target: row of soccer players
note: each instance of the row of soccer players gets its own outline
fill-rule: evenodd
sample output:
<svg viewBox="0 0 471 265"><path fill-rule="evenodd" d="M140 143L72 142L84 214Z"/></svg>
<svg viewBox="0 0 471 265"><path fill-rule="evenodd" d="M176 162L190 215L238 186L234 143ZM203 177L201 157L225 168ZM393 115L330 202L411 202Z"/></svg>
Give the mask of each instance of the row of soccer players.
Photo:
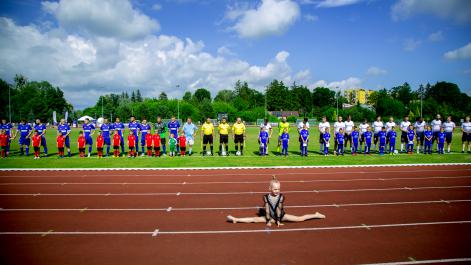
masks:
<svg viewBox="0 0 471 265"><path fill-rule="evenodd" d="M429 152L424 144L429 140L432 144L436 141L436 151L439 152L439 144L440 136L444 135L444 151L451 152L451 146L453 138L453 133L456 127L450 115L445 122L441 122L441 117L438 113L436 117L429 125L420 117L413 125L409 120L409 116L405 116L399 125L401 145L400 146L400 152L410 152L410 137L414 136L417 153L424 152ZM396 125L392 117L385 123L378 117L370 126L366 119L358 126L359 139L360 150L368 135L367 132L372 130L374 149L378 150L381 132L386 131L386 141L389 139L388 134L396 129ZM352 149L354 123L349 116L345 122L340 115L334 125L334 153L336 153L338 144L336 139L341 129L345 143L349 142ZM471 126L470 117L467 116L461 126L462 138L462 153L464 153L466 148L470 153L471 145ZM324 116L319 124L320 137L319 141L321 145L320 148L321 153L325 143L324 136L326 129L330 130L330 125ZM426 138L428 134L431 134L431 139ZM440 132L444 133L441 135Z"/></svg>

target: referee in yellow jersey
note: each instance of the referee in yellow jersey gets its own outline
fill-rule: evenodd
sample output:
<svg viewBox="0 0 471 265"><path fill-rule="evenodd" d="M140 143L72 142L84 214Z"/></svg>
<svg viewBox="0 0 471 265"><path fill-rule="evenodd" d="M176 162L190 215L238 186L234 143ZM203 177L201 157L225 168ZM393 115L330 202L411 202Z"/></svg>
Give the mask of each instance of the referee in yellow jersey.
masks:
<svg viewBox="0 0 471 265"><path fill-rule="evenodd" d="M206 154L206 149L208 143L210 145L211 155L213 155L213 141L214 127L212 123L210 118L209 117L205 120L207 121L202 125L201 130L201 135L203 146L203 156L207 155Z"/></svg>
<svg viewBox="0 0 471 265"><path fill-rule="evenodd" d="M289 122L287 122L287 120L286 116L283 116L281 121L279 122L278 127L279 130L278 135L278 139L277 152L280 152L281 140L281 136L283 133L285 128L286 129L287 129L289 134L289 130L290 126ZM281 153L280 154L281 156Z"/></svg>
<svg viewBox="0 0 471 265"><path fill-rule="evenodd" d="M226 118L222 118L221 122L218 126L218 132L220 137L219 151L219 155L223 155L222 148L223 144L224 146L224 151L225 155L228 155L228 142L229 136L230 126L227 122Z"/></svg>
<svg viewBox="0 0 471 265"><path fill-rule="evenodd" d="M240 147L240 155L242 155L243 151L244 143L246 136L246 130L245 126L242 122L240 117L238 117L232 128L233 135L235 146L236 155L238 154L239 150L239 145Z"/></svg>

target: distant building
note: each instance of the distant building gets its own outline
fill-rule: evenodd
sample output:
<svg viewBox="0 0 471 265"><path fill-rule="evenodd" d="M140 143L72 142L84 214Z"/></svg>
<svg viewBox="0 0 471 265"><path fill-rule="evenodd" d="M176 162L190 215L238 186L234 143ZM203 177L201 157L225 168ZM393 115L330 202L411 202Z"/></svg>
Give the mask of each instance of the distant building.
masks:
<svg viewBox="0 0 471 265"><path fill-rule="evenodd" d="M297 111L270 111L269 114L276 117L280 117L284 116L288 117L290 116L299 117L299 112Z"/></svg>
<svg viewBox="0 0 471 265"><path fill-rule="evenodd" d="M369 96L374 92L373 90L369 90L361 88L356 88L358 89L348 89L344 91L344 96L349 104L358 104L356 103L363 104L367 104Z"/></svg>

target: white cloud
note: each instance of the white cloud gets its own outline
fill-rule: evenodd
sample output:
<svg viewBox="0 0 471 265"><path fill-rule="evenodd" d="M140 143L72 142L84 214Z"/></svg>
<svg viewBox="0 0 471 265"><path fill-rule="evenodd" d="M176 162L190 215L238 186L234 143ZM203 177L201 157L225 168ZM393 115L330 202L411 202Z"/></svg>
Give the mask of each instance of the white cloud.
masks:
<svg viewBox="0 0 471 265"><path fill-rule="evenodd" d="M153 5L152 8L152 9L156 11L160 11L162 9L162 5L157 3Z"/></svg>
<svg viewBox="0 0 471 265"><path fill-rule="evenodd" d="M363 0L322 0L317 3L317 7L328 8L345 6L355 4L360 2Z"/></svg>
<svg viewBox="0 0 471 265"><path fill-rule="evenodd" d="M98 1L88 0L62 0L59 2L52 2L48 1L42 2L42 7L44 11L55 16L62 27L68 30L74 30L86 33L90 35L95 35L109 37L115 37L133 39L143 37L160 29L159 22L145 15L133 8L130 2L126 0L112 1L114 0L102 0Z"/></svg>
<svg viewBox="0 0 471 265"><path fill-rule="evenodd" d="M225 56L235 56L236 54L227 47L225 46L219 47L217 51L218 55Z"/></svg>
<svg viewBox="0 0 471 265"><path fill-rule="evenodd" d="M442 18L451 19L457 22L465 23L471 21L471 1L467 0L400 0L394 4L391 9L391 15L394 20L403 20L416 15L423 14L431 14Z"/></svg>
<svg viewBox="0 0 471 265"><path fill-rule="evenodd" d="M409 51L410 52L415 50L415 49L423 42L419 40L415 40L414 38L408 38L404 40L403 47L405 51Z"/></svg>
<svg viewBox="0 0 471 265"><path fill-rule="evenodd" d="M307 14L305 16L304 14L304 19L307 21L311 22L315 22L319 20L319 17L315 15Z"/></svg>
<svg viewBox="0 0 471 265"><path fill-rule="evenodd" d="M450 51L446 52L444 55L445 58L450 60L461 59L471 59L471 43L468 43L468 44L460 48Z"/></svg>
<svg viewBox="0 0 471 265"><path fill-rule="evenodd" d="M258 38L273 35L281 35L288 30L289 27L294 24L300 15L300 9L298 4L291 0L264 0L255 8L249 9L237 7L229 9L225 16L225 18L236 22L230 29L236 31L241 38Z"/></svg>
<svg viewBox="0 0 471 265"><path fill-rule="evenodd" d="M362 85L362 80L356 77L350 77L346 79L339 81L328 82L324 80L319 80L309 86L312 88L321 87L327 87L332 89L336 89L338 88L342 90L354 88L358 88Z"/></svg>
<svg viewBox="0 0 471 265"><path fill-rule="evenodd" d="M443 40L444 39L442 31L438 31L433 33L432 33L428 36L428 40L432 42L438 42Z"/></svg>
<svg viewBox="0 0 471 265"><path fill-rule="evenodd" d="M374 66L372 67L370 67L367 71L367 75L376 76L387 74L387 71L378 67Z"/></svg>
<svg viewBox="0 0 471 265"><path fill-rule="evenodd" d="M61 30L62 34L56 34L57 28L44 32L34 25L24 26L17 25L12 19L0 17L0 57L2 61L0 68L0 78L11 81L15 74L23 74L31 80L47 80L63 89L66 97L77 109L93 105L100 94L107 92L119 93L124 90L140 89L144 96L157 97L160 92L164 91L171 97L180 97L185 89L194 90L200 87L206 87L215 95L217 90L231 88L237 80L245 80L253 87L261 90L273 79L281 80L288 84L307 77L310 72L302 71L294 74L288 63L289 53L281 50L266 64L254 65L233 56L227 57L228 48L219 49L219 53L214 55L204 51L204 42L196 42L190 39L181 39L174 36L161 35L157 36L150 34L142 38L133 40L104 37L82 36L65 32ZM174 89L177 84L181 84L181 90Z"/></svg>

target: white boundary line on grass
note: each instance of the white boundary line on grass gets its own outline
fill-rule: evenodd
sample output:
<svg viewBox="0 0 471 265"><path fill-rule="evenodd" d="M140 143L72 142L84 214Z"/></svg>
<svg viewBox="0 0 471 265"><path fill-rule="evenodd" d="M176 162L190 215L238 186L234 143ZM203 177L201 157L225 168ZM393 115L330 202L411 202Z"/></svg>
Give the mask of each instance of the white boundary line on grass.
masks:
<svg viewBox="0 0 471 265"><path fill-rule="evenodd" d="M0 169L0 171L101 171L120 170L124 171L147 170L162 170L166 171L171 170L216 170L239 169L302 169L306 168L310 169L317 168L356 168L383 167L406 167L429 166L471 166L471 163L418 163L416 164L384 164L356 165L337 165L315 166L269 166L235 167L181 167L159 168L155 167L143 168L6 168Z"/></svg>
<svg viewBox="0 0 471 265"><path fill-rule="evenodd" d="M207 195L243 195L264 194L268 191L250 191L240 192L234 191L236 192L166 192L158 193L160 192L151 193L153 192L141 193L1 193L0 196L32 196L36 197L51 196L169 196L200 195L206 196ZM411 191L418 190L441 189L466 189L471 188L468 184L463 186L457 185L455 186L438 186L416 187L406 187L384 188L374 188L352 189L337 189L315 190L298 190L284 191L283 194L304 193L320 193L343 192L357 192L380 191Z"/></svg>
<svg viewBox="0 0 471 265"><path fill-rule="evenodd" d="M471 261L471 258L454 258L450 259L442 259L428 260L424 260L400 262L396 262L376 263L370 263L360 264L363 265L404 265L423 264L428 264L445 263L460 262L464 262Z"/></svg>
<svg viewBox="0 0 471 265"><path fill-rule="evenodd" d="M73 212L76 211L83 212L88 211L92 212L109 211L132 211L136 212L141 211L167 211L168 213L169 208L173 211L199 211L242 210L257 210L262 207L257 206L253 207L218 207L196 208L176 208L172 207L162 208L59 208L47 209L43 208L31 209L26 208L22 209L0 209L0 212L62 212L69 211ZM397 205L409 205L432 204L443 204L464 203L471 202L471 200L435 200L433 201L415 201L393 202L383 202L361 203L330 204L308 205L300 205L286 206L284 207L292 209L297 208L328 208L332 207L336 208L343 207L351 207L374 206Z"/></svg>
<svg viewBox="0 0 471 265"><path fill-rule="evenodd" d="M268 181L231 181L199 182L189 182L183 181L185 182L12 182L0 183L0 186L23 186L46 185L58 185L62 186L67 185L118 185L122 186L129 185L177 185L179 186L184 185L198 185L241 184L266 184ZM403 178L405 177L397 178L369 178L347 179L333 179L311 180L283 180L283 183L305 183L328 182L345 182L378 181L382 182L383 181L408 180L433 180L460 179L464 179L471 178L471 175L466 175L464 176L455 176L445 177L441 176L433 177L417 177Z"/></svg>
<svg viewBox="0 0 471 265"><path fill-rule="evenodd" d="M369 225L364 224L360 225L344 226L322 227L289 228L260 229L244 230L210 230L188 231L164 231L158 230L157 236L162 235L183 235L206 234L230 234L253 233L263 233L286 232L294 232L336 230L361 229L370 230L374 228L408 227L417 226L442 225L459 224L470 224L471 220L456 220L458 221L434 222L406 223L391 224ZM14 232L0 232L0 236L5 235L39 235L43 236L60 235L149 235L155 237L156 229L152 231L141 231L137 232L129 231L96 231L92 232L82 231L52 231L42 232L38 231L24 232L20 231Z"/></svg>

